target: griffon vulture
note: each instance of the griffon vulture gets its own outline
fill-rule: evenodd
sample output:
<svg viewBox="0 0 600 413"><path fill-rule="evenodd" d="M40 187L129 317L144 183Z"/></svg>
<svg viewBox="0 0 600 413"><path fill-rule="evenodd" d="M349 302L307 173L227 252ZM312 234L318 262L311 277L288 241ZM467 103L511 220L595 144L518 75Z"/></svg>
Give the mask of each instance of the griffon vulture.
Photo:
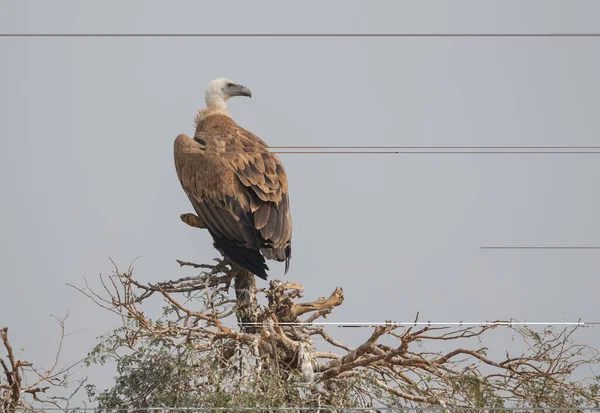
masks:
<svg viewBox="0 0 600 413"><path fill-rule="evenodd" d="M236 96L252 97L249 89L228 79L220 78L210 82L205 94L207 108L199 111L196 120L196 131L193 139L183 134L176 137L174 145L175 166L179 180L196 213L194 226L206 228L213 238L214 247L230 259L262 279L267 279L265 258L278 261L285 261L285 272L287 273L291 256L291 244L292 226L289 203L287 178L283 165L276 155L268 151L266 143L255 135L239 126L229 115L226 103L229 98ZM190 220L189 214L184 214L181 219L185 222Z"/></svg>

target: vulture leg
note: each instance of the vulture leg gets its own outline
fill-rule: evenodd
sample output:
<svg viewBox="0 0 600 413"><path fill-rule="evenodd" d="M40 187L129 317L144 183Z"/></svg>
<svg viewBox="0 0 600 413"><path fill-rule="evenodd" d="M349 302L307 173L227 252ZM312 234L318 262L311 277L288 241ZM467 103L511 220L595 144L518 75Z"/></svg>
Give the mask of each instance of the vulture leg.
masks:
<svg viewBox="0 0 600 413"><path fill-rule="evenodd" d="M236 315L238 323L242 324L242 331L251 334L258 332L261 328L256 324L259 320L259 313L258 303L256 297L256 280L253 274L241 266L234 264L233 269L235 276L234 287L236 295L237 305Z"/></svg>
<svg viewBox="0 0 600 413"><path fill-rule="evenodd" d="M197 215L189 213L181 214L180 218L183 222L192 227L200 228L202 229L206 228L205 224L202 221Z"/></svg>

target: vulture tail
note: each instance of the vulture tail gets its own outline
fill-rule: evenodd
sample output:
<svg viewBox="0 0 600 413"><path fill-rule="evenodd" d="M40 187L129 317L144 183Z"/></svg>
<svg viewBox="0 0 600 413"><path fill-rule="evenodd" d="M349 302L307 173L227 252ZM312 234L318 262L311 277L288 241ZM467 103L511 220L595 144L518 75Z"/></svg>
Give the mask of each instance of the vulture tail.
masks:
<svg viewBox="0 0 600 413"><path fill-rule="evenodd" d="M264 258L259 251L250 249L235 245L226 241L215 239L214 246L221 251L232 260L252 273L262 279L267 280L267 275L266 270L269 269L265 262Z"/></svg>
<svg viewBox="0 0 600 413"><path fill-rule="evenodd" d="M288 246L285 251L286 252L285 267L285 275L288 272L290 263L291 255L291 246Z"/></svg>

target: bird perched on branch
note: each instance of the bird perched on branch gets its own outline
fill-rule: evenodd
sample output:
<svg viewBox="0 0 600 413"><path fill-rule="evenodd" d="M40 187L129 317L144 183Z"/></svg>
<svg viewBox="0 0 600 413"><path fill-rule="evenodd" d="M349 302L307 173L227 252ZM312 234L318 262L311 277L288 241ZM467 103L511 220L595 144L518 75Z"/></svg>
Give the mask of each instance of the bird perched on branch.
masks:
<svg viewBox="0 0 600 413"><path fill-rule="evenodd" d="M175 166L179 180L196 213L181 215L182 220L190 225L207 229L213 238L214 245L223 255L266 281L268 267L264 258L284 262L287 273L291 256L291 244L292 226L289 202L287 177L283 165L276 155L268 151L268 145L257 136L241 127L230 117L226 103L229 98L237 96L251 97L251 90L228 79L220 78L210 82L205 92L206 109L200 110L196 118L196 131L193 139L182 133L175 139L174 150Z"/></svg>

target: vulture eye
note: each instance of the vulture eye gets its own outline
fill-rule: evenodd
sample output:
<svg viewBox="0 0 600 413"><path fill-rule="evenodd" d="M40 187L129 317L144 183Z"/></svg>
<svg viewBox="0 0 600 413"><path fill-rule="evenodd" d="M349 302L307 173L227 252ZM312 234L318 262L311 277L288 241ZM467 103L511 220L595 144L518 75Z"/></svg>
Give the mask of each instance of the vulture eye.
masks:
<svg viewBox="0 0 600 413"><path fill-rule="evenodd" d="M228 82L227 87L232 87L235 85L233 83L229 83Z"/></svg>

